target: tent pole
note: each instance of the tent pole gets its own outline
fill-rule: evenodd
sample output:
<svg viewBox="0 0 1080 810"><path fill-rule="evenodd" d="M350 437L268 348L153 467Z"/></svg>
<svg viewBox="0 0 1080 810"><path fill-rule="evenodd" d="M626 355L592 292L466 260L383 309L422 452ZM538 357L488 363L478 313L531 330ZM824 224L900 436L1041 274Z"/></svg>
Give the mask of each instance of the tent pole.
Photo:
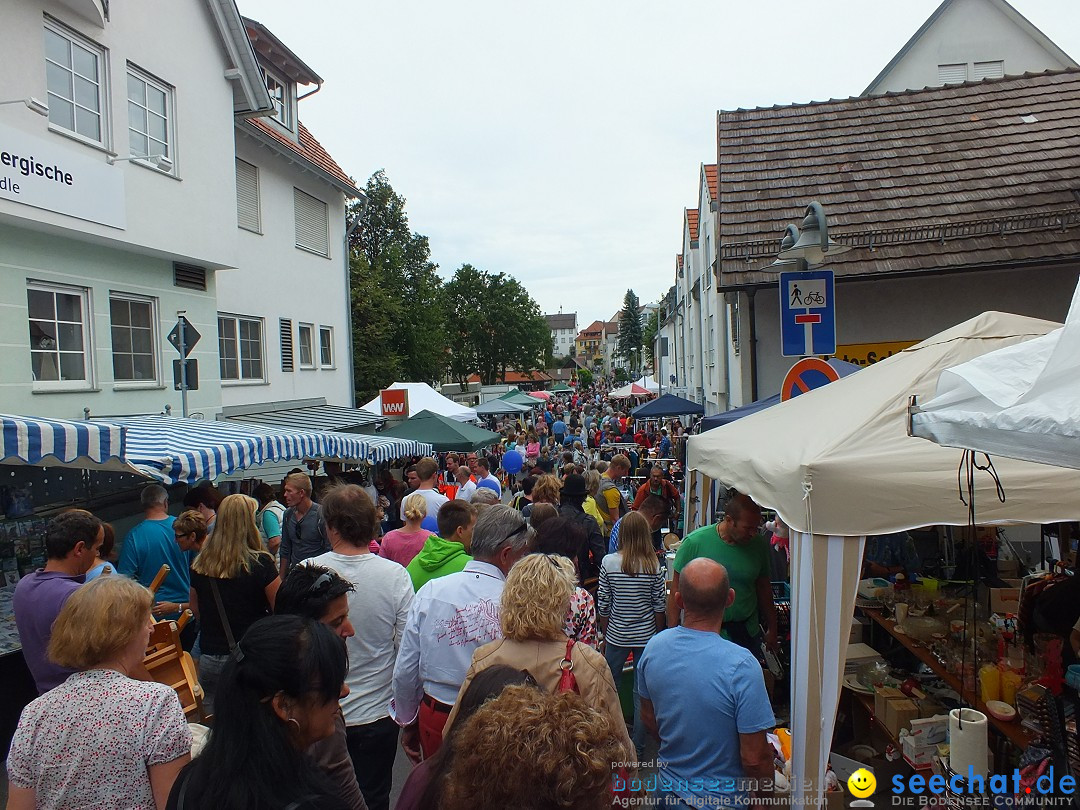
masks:
<svg viewBox="0 0 1080 810"><path fill-rule="evenodd" d="M755 303L756 289L752 288L747 290L749 309L748 317L749 321L750 367L750 375L751 391L750 402L758 401L757 340L756 325L756 307Z"/></svg>

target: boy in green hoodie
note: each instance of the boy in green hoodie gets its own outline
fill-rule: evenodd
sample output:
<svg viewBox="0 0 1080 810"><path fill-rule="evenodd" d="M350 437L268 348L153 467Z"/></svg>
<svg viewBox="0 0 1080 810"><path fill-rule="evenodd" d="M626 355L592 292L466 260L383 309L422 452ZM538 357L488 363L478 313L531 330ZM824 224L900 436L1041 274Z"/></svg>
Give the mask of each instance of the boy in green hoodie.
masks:
<svg viewBox="0 0 1080 810"><path fill-rule="evenodd" d="M472 558L469 554L476 517L475 508L468 502L461 500L453 500L441 505L437 515L439 534L430 536L420 551L407 566L407 571L411 578L415 592L430 580L461 571Z"/></svg>

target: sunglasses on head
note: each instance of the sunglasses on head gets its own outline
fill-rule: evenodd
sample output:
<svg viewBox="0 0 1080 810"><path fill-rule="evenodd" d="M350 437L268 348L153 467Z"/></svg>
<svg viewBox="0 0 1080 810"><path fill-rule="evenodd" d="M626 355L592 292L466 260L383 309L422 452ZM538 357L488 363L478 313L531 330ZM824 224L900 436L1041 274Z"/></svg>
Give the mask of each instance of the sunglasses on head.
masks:
<svg viewBox="0 0 1080 810"><path fill-rule="evenodd" d="M309 588L309 593L314 594L318 593L332 582L334 576L332 572L326 571L315 580Z"/></svg>

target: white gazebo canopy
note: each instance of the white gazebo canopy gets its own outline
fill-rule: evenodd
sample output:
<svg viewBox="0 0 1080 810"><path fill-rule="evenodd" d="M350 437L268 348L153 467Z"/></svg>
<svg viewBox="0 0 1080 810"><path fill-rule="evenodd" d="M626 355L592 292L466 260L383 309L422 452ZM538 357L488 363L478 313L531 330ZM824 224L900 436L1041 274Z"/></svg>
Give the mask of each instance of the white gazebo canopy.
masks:
<svg viewBox="0 0 1080 810"><path fill-rule="evenodd" d="M464 406L444 396L425 383L395 382L387 388L397 390L404 389L408 391L409 414L418 414L425 410L463 422L474 421L478 418L475 409ZM381 394L362 406L363 410L382 416Z"/></svg>

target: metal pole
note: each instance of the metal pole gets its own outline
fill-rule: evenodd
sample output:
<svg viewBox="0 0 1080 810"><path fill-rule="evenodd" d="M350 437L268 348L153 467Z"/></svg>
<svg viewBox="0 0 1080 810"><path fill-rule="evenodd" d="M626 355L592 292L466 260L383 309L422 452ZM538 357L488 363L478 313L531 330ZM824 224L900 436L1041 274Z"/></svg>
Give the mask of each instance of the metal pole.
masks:
<svg viewBox="0 0 1080 810"><path fill-rule="evenodd" d="M185 311L178 311L178 338L179 350L181 358L180 363L180 376L182 403L182 416L187 419L188 413L188 400L187 395L188 389L186 360L187 362L186 325Z"/></svg>

